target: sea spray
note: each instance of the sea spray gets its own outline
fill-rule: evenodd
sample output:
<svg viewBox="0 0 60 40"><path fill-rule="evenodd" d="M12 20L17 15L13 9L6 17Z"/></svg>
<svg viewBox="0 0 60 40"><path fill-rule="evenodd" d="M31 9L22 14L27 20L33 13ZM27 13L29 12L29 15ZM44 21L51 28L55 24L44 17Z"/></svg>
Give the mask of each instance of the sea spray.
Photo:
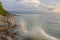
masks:
<svg viewBox="0 0 60 40"><path fill-rule="evenodd" d="M29 39L34 40L58 40L56 38L45 33L45 31L41 28L37 26L33 27L32 28L29 32L27 29L27 32L23 32L21 35L21 38L19 39L24 38L21 40L28 40L26 39L31 40Z"/></svg>
<svg viewBox="0 0 60 40"><path fill-rule="evenodd" d="M27 34L26 36L25 34L25 37L30 38L34 40L58 40L56 38L49 35L45 33L45 31L41 28L37 26L34 26Z"/></svg>
<svg viewBox="0 0 60 40"><path fill-rule="evenodd" d="M26 21L25 23L23 19L22 19L19 24L19 28L20 32L27 32L26 27Z"/></svg>
<svg viewBox="0 0 60 40"><path fill-rule="evenodd" d="M20 35L18 39L19 40L58 40L56 38L51 36L47 34L46 33L41 27L41 26L36 25L36 24L32 27L31 27L29 31L28 31L26 27L28 24L23 18L20 18L18 22L18 26L19 25L17 30L18 30Z"/></svg>

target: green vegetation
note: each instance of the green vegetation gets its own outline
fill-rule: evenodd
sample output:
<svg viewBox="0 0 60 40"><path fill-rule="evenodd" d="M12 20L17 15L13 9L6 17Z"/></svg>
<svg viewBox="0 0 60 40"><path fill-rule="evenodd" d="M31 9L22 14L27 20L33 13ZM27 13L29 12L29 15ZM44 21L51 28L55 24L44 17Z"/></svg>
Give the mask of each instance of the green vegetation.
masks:
<svg viewBox="0 0 60 40"><path fill-rule="evenodd" d="M1 1L0 4L0 15L7 16L11 15L10 14L10 13L7 12L3 7Z"/></svg>

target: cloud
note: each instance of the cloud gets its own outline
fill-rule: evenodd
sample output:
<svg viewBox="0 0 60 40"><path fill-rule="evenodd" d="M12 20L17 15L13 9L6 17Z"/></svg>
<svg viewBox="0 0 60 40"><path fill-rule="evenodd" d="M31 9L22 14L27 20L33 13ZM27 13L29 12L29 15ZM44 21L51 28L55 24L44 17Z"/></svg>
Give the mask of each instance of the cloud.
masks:
<svg viewBox="0 0 60 40"><path fill-rule="evenodd" d="M56 10L60 10L58 7L59 7L59 3L58 5L59 2L55 0L0 0L1 1L3 2L3 5L6 10L15 11L31 11L44 12L59 12Z"/></svg>
<svg viewBox="0 0 60 40"><path fill-rule="evenodd" d="M38 0L22 0L22 3L24 3L24 5L31 6L35 6L36 7L40 5L40 1Z"/></svg>
<svg viewBox="0 0 60 40"><path fill-rule="evenodd" d="M48 4L44 4L41 6L47 6L45 7L53 8L53 6Z"/></svg>
<svg viewBox="0 0 60 40"><path fill-rule="evenodd" d="M6 8L8 10L14 10L18 11L21 10L19 11L24 10L35 10L40 4L40 0L0 0L3 2L4 8Z"/></svg>
<svg viewBox="0 0 60 40"><path fill-rule="evenodd" d="M16 4L20 5L18 4L23 5L21 4L26 5L30 6L28 5L33 6L39 6L40 4L40 0L2 0L4 1L0 0L3 2L7 4L15 4L16 6Z"/></svg>
<svg viewBox="0 0 60 40"><path fill-rule="evenodd" d="M53 13L60 13L60 8L55 8L53 11Z"/></svg>

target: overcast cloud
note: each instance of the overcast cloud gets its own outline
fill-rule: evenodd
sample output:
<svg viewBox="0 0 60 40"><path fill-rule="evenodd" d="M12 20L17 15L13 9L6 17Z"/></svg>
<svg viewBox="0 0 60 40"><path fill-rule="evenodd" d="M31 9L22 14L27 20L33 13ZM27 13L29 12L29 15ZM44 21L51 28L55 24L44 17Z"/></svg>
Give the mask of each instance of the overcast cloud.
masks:
<svg viewBox="0 0 60 40"><path fill-rule="evenodd" d="M60 5L60 0L1 0L0 1L2 1L3 5L6 10L13 11L33 11L42 12L40 11L45 12L60 12L60 7L59 3Z"/></svg>

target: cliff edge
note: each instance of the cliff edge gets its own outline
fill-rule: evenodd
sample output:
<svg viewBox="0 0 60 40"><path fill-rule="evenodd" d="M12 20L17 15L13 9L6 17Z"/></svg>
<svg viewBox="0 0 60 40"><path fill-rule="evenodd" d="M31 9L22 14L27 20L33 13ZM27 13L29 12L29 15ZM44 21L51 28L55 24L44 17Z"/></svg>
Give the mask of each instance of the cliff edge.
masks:
<svg viewBox="0 0 60 40"><path fill-rule="evenodd" d="M3 7L1 1L0 4L0 15L7 16L11 15L10 14L10 13L6 11Z"/></svg>

